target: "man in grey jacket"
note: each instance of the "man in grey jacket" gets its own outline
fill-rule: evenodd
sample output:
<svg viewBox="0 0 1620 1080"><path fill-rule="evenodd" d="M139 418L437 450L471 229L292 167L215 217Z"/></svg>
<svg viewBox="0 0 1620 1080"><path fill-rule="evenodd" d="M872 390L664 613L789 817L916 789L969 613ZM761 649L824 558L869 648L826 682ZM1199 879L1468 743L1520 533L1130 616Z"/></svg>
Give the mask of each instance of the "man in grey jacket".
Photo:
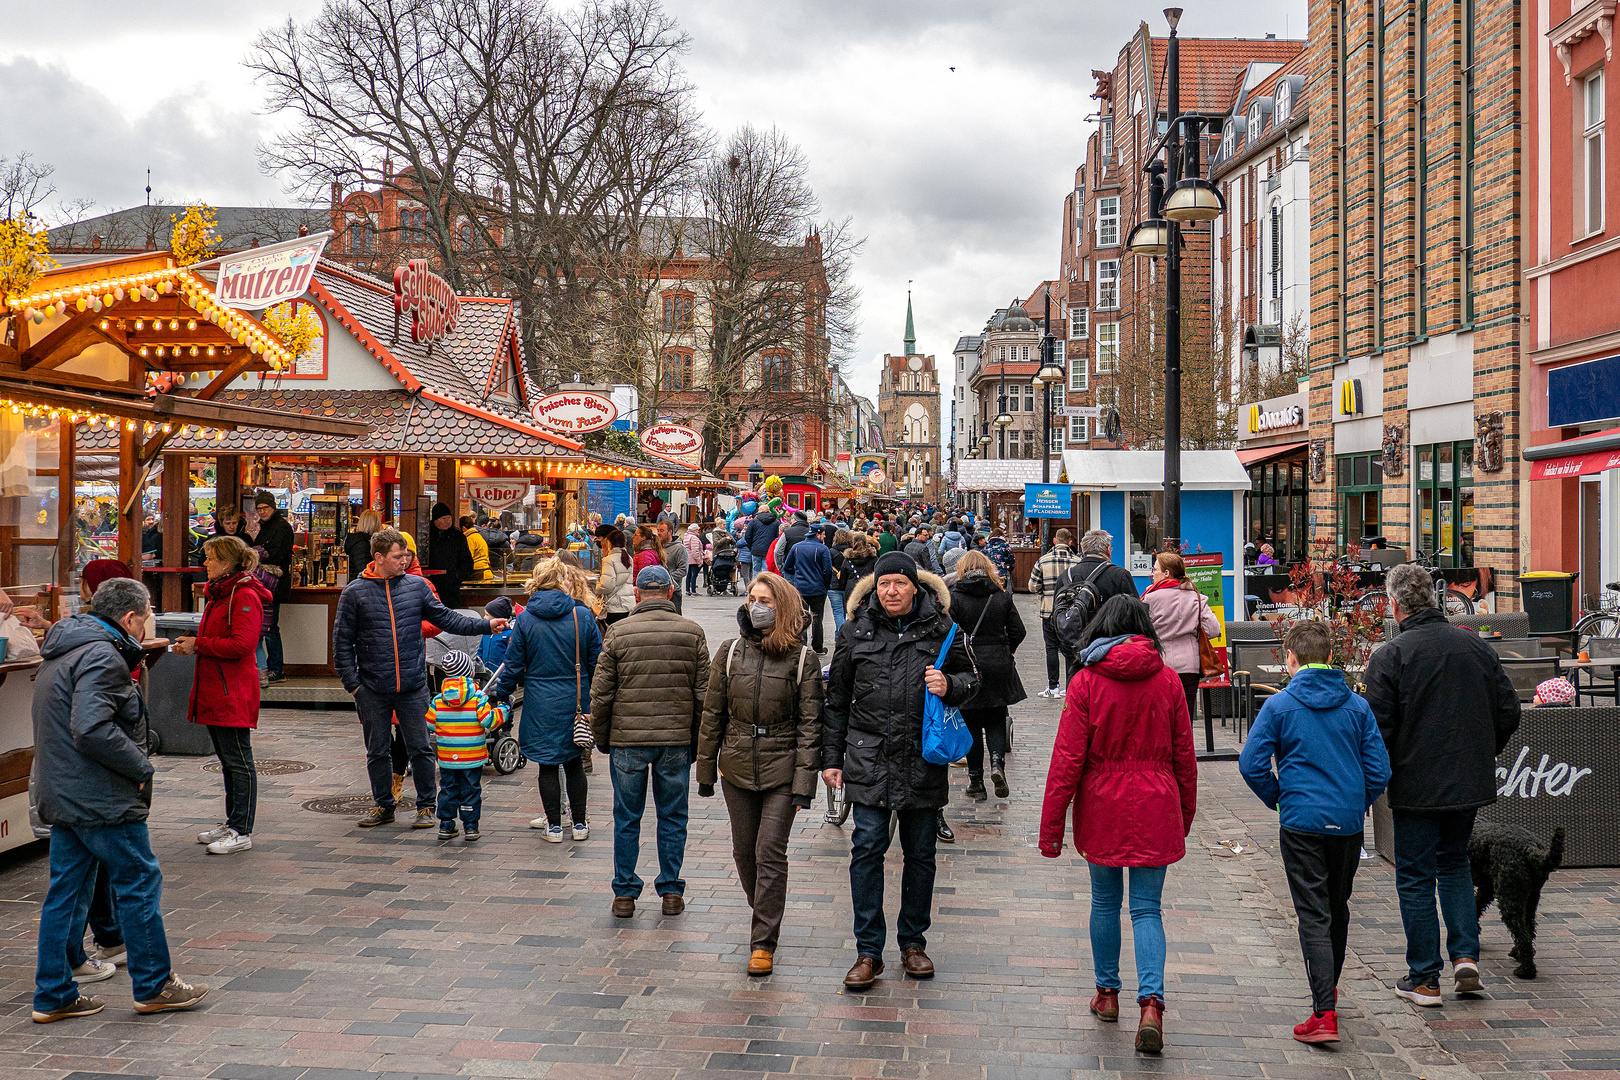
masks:
<svg viewBox="0 0 1620 1080"><path fill-rule="evenodd" d="M656 526L656 531L674 586L671 597L676 614L682 614L682 584L686 579L689 562L689 555L683 542L674 532L675 523L661 519Z"/></svg>
<svg viewBox="0 0 1620 1080"><path fill-rule="evenodd" d="M591 686L591 718L595 744L611 754L614 795L614 842L613 915L631 918L644 883L636 872L649 775L657 813L657 847L660 872L654 884L667 917L684 911L684 880L680 879L687 833L689 780L707 690L710 660L705 634L699 625L676 614L669 595L674 583L668 570L653 564L642 569L635 582L637 605L630 616L614 624L606 635Z"/></svg>
<svg viewBox="0 0 1620 1080"><path fill-rule="evenodd" d="M70 947L82 941L98 863L106 867L124 935L136 1011L152 1013L189 1008L202 1000L210 988L186 983L173 973L161 912L161 873L147 834L153 769L145 751L145 708L132 676L143 659L140 637L151 602L144 586L132 578L116 578L102 583L92 598L89 611L62 620L47 634L33 699L34 761L31 779L41 821L50 827L50 882L40 915L33 1021L43 1023L98 1013L105 1003L80 994L68 961Z"/></svg>

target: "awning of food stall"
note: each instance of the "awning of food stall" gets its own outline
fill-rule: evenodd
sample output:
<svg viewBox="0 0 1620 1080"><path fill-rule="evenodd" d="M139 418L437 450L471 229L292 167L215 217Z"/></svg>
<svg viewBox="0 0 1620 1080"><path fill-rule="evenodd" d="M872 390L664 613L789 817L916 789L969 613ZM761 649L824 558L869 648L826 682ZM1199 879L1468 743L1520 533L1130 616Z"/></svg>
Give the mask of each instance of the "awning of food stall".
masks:
<svg viewBox="0 0 1620 1080"><path fill-rule="evenodd" d="M1292 455L1308 446L1306 440L1284 444L1240 449L1235 452L1240 463L1246 467L1267 462L1282 457Z"/></svg>
<svg viewBox="0 0 1620 1080"><path fill-rule="evenodd" d="M1070 485L1082 489L1152 490L1163 486L1163 455L1161 451L1068 450L1063 454ZM1233 450L1189 450L1181 453L1183 491L1246 490L1251 487L1251 479Z"/></svg>
<svg viewBox="0 0 1620 1080"><path fill-rule="evenodd" d="M966 492L1023 492L1026 484L1042 482L1041 463L1038 459L961 459L956 462L957 475L956 486L958 490ZM1054 456L1049 463L1053 481L1063 472L1063 460Z"/></svg>

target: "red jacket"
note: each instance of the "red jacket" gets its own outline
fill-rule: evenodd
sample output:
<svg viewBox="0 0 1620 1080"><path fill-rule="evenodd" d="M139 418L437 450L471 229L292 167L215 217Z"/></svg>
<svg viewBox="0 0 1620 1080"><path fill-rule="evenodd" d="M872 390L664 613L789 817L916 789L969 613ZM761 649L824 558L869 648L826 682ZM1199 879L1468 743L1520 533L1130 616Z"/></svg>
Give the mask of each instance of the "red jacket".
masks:
<svg viewBox="0 0 1620 1080"><path fill-rule="evenodd" d="M1196 807L1197 769L1190 719L1182 684L1148 639L1137 635L1114 646L1104 658L1080 669L1070 684L1052 754L1040 829L1040 851L1049 858L1061 854L1066 814L1072 801L1076 848L1090 863L1106 866L1164 866L1181 860Z"/></svg>
<svg viewBox="0 0 1620 1080"><path fill-rule="evenodd" d="M260 705L260 683L254 655L261 635L264 606L273 595L250 574L243 573L208 583L205 590L206 601L196 641L196 665L187 716L194 723L221 726L256 728Z"/></svg>

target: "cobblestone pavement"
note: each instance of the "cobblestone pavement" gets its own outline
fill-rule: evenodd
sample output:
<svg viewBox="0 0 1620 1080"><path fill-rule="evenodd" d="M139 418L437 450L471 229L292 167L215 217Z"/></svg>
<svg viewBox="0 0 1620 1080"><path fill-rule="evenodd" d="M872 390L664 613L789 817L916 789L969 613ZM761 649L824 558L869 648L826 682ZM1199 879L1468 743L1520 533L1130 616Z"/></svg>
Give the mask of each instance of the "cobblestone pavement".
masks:
<svg viewBox="0 0 1620 1080"><path fill-rule="evenodd" d="M178 971L215 987L206 1005L194 1012L139 1018L130 1007L127 973L88 989L109 1002L101 1015L42 1027L29 1022L35 928L47 864L40 844L0 860L0 1077L128 1076L279 1080L469 1076L665 1080L699 1074L736 1080L773 1074L971 1080L1031 1080L1117 1074L1273 1077L1289 1080L1415 1076L1436 1080L1498 1074L1620 1075L1614 924L1620 895L1606 871L1560 872L1543 895L1538 982L1512 980L1500 921L1487 915L1483 964L1489 996L1420 1013L1389 994L1403 949L1390 869L1364 862L1343 994L1345 1041L1337 1050L1300 1046L1290 1036L1308 1001L1285 885L1273 856L1275 819L1247 794L1230 763L1205 764L1189 855L1168 876L1165 916L1170 943L1166 1053L1157 1060L1132 1054L1133 1020L1106 1026L1089 1017L1088 879L1077 855L1046 861L1036 852L1039 800L1059 703L1037 697L1016 709L1010 802L965 803L962 772L953 774L956 845L942 845L930 951L939 973L931 982L904 981L891 954L889 974L866 995L844 994L840 978L854 956L847 879L848 833L805 814L793 829L790 902L774 976L746 978L749 914L732 869L723 802L693 797L685 914L664 919L650 901L629 921L610 917L610 792L601 757L591 787L594 834L588 842L548 845L525 822L540 812L532 765L507 778L486 774L483 841L439 843L431 831L355 828L353 818L303 810L305 801L366 791L353 714L267 711L255 741L259 758L309 762L311 770L263 777L254 850L231 857L208 856L192 837L221 814L220 780L206 759L160 757L152 836L166 875L165 915ZM731 634L732 601L688 600L714 646ZM1021 657L1027 686L1044 683L1038 633ZM1258 846L1236 855L1211 849L1227 838ZM891 858L889 912L897 905L898 857ZM651 808L642 863L651 861Z"/></svg>

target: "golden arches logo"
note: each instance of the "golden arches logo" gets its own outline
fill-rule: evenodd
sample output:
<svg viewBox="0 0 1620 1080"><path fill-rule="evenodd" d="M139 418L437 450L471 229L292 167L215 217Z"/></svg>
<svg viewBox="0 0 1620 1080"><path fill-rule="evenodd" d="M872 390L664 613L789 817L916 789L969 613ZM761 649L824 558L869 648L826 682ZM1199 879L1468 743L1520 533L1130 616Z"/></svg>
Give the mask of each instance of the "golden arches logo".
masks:
<svg viewBox="0 0 1620 1080"><path fill-rule="evenodd" d="M1250 405L1248 412L1247 425L1248 431L1252 434L1258 434L1260 430L1260 407L1257 405Z"/></svg>
<svg viewBox="0 0 1620 1080"><path fill-rule="evenodd" d="M1339 394L1338 409L1339 415L1346 416L1359 415L1363 410L1363 403L1361 383L1359 379L1347 379L1339 384Z"/></svg>

